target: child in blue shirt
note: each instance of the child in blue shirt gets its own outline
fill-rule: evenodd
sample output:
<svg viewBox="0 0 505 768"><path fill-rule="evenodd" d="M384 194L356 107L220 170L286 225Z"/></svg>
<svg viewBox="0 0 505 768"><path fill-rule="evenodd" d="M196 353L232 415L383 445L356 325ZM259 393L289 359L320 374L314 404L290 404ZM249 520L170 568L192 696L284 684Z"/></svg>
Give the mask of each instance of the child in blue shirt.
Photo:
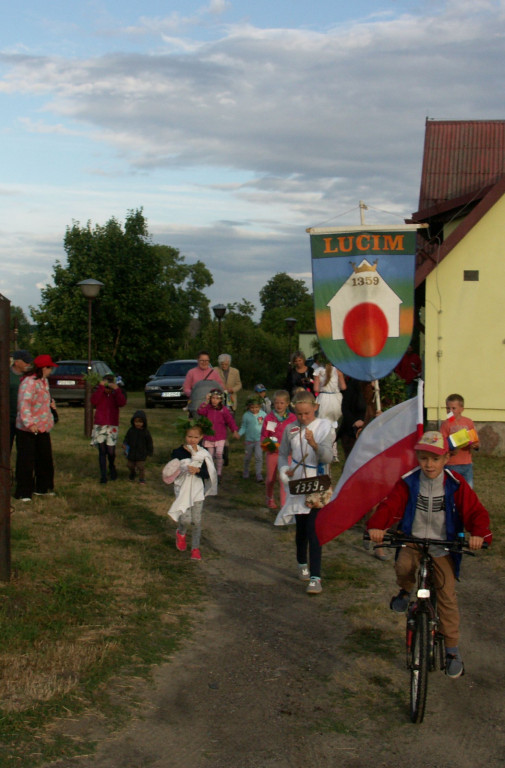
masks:
<svg viewBox="0 0 505 768"><path fill-rule="evenodd" d="M266 414L261 408L260 398L256 395L248 398L246 402L246 410L243 416L238 435L245 436L245 448L243 477L247 479L249 476L249 469L253 453L255 458L255 465L256 479L258 483L263 482L262 470L263 456L260 439L262 427Z"/></svg>

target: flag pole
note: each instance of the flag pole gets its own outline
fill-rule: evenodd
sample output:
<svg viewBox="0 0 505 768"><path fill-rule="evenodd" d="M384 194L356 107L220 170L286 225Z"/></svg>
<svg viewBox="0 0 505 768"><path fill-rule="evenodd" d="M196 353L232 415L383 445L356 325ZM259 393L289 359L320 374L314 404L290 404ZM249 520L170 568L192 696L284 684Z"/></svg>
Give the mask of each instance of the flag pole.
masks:
<svg viewBox="0 0 505 768"><path fill-rule="evenodd" d="M418 401L417 406L417 428L418 436L421 437L424 431L424 416L423 412L424 404L423 400L424 388L424 383L422 379L418 379L418 384L417 397Z"/></svg>

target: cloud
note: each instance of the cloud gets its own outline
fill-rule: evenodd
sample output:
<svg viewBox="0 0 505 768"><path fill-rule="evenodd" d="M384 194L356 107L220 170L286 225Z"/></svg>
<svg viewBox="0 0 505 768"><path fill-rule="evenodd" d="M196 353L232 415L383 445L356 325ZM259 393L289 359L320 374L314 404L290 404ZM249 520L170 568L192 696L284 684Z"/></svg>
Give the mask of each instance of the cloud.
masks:
<svg viewBox="0 0 505 768"><path fill-rule="evenodd" d="M202 166L252 171L256 175L297 176L306 179L349 179L366 184L370 176L395 178L395 164L413 171L419 163L424 115L488 116L496 110L495 93L482 87L483 72L496 72L503 59L503 20L488 13L479 19L470 11L455 24L452 7L444 14L420 19L412 16L333 29L325 33L302 30L263 30L247 25L230 27L224 37L183 54L118 54L80 60L19 56L8 56L9 70L0 89L47 96L45 109L55 115L93 126L96 139L110 144L134 167L147 169Z"/></svg>
<svg viewBox="0 0 505 768"><path fill-rule="evenodd" d="M360 198L370 206L369 216L379 223L399 223L417 207L425 117L463 119L498 118L504 114L495 74L502 70L505 23L502 3L479 0L428 4L431 13L405 14L396 18L385 15L321 29L264 29L245 23L213 27L205 41L195 31L198 26L219 22L228 4L222 0L212 0L193 14L142 18L137 26L118 30L124 38L148 36L156 41L156 50L134 53L127 51L85 58L37 56L12 51L1 55L0 93L9 98L37 96L37 117L20 114L22 131L60 132L62 141L86 134L105 155L108 151L115 164L93 166L107 183L115 172L121 196L134 199L124 210L135 206L147 187L135 188L140 176L152 180L152 197L145 202L145 213L157 241L170 243L191 257L201 258L215 274L216 282L227 286L223 301L256 293L275 271L307 273L308 245L304 227L336 220L346 212L356 211ZM118 215L101 199L102 220ZM93 218L97 207L90 190L90 211L82 219ZM188 225L188 209L196 224ZM86 172L94 165L86 158Z"/></svg>

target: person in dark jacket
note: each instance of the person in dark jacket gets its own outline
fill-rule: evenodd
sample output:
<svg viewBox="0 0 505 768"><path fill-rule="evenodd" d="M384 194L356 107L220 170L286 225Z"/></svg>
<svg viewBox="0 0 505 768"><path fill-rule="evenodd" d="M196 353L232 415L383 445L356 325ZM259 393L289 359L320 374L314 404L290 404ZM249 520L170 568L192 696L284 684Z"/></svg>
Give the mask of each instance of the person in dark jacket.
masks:
<svg viewBox="0 0 505 768"><path fill-rule="evenodd" d="M147 457L153 455L153 442L152 437L147 427L147 419L144 411L137 410L131 419L131 426L128 430L124 439L123 444L129 470L129 479L134 481L138 472L140 484L145 484L145 464Z"/></svg>

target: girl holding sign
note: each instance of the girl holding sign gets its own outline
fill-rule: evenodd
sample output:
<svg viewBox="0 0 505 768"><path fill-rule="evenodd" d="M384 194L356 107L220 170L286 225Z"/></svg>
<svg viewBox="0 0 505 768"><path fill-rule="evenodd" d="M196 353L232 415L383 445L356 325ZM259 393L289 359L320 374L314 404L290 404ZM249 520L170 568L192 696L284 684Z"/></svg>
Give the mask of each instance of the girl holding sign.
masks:
<svg viewBox="0 0 505 768"><path fill-rule="evenodd" d="M298 577L303 581L308 581L307 594L318 594L322 591L321 580L321 548L315 530L315 522L319 507L312 506L313 502L307 498L309 482L300 482L289 485L289 481L296 480L303 481L323 475L332 459L332 428L329 420L316 418L317 405L313 396L309 391L298 392L293 401L296 422L287 426L283 434L279 452L279 473L287 491L287 498L275 521L275 525L283 525L296 522L296 545L298 568ZM293 462L288 465L289 456ZM307 550L310 557L307 561Z"/></svg>

